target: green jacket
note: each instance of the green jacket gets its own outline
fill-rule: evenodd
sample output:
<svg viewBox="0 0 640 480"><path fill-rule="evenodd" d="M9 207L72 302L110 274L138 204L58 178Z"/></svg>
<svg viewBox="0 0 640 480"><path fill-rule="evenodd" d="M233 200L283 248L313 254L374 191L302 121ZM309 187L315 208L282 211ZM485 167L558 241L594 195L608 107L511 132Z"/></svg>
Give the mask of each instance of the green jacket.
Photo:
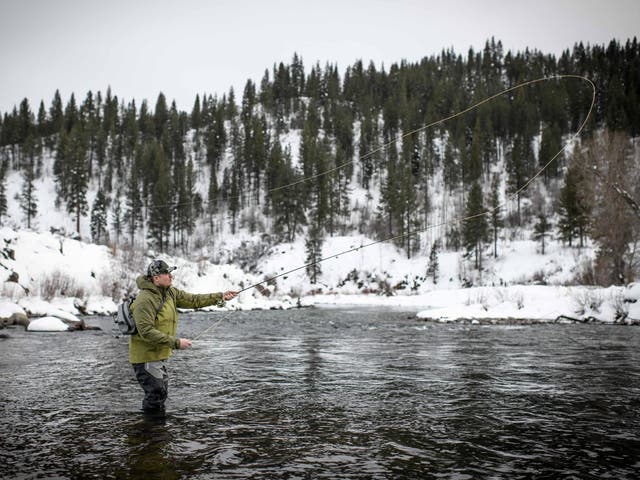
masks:
<svg viewBox="0 0 640 480"><path fill-rule="evenodd" d="M223 307L224 303L221 293L201 294L191 294L173 287L163 288L157 287L147 276L140 276L135 280L140 291L131 306L132 313L137 329L137 333L131 336L129 346L129 359L131 363L143 363L167 359L171 356L173 349L178 348L176 333L178 320L177 308L199 308L216 304ZM165 300L160 312L156 313L162 302L163 297Z"/></svg>

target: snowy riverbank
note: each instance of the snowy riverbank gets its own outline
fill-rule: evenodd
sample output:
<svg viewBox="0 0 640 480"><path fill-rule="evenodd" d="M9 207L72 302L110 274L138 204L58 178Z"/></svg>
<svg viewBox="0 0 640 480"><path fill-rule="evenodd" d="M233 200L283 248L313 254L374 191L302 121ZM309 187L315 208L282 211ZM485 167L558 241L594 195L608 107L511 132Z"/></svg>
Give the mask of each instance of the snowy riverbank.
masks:
<svg viewBox="0 0 640 480"><path fill-rule="evenodd" d="M542 322L569 321L632 324L640 324L640 284L633 284L626 287L610 287L606 288L586 287L532 286L487 287L465 288L446 290L438 290L419 295L402 295L387 297L368 295L327 295L302 298L304 302L317 305L394 307L417 311L417 318L441 322L464 321L483 323L506 322Z"/></svg>
<svg viewBox="0 0 640 480"><path fill-rule="evenodd" d="M485 268L485 282L500 286L463 287L458 253L446 252L441 255L441 281L435 284L424 275L424 258L407 259L391 245L379 245L366 252L359 251L324 263L321 283L311 284L303 269L262 284L257 288L250 288L226 306L224 310L285 309L311 305L394 307L416 312L417 317L437 321L525 321L546 322L570 319L611 323L640 323L640 285L602 288L580 286L536 285L523 274L528 271L546 276L550 282L562 282L575 273L576 262L570 263L572 251L557 245L549 247L550 255L537 256L529 240L504 245L505 255ZM0 293L0 318L5 323L28 323L29 319L48 317L71 323L80 321L82 315L109 315L115 313L117 300L136 291L135 280L154 256L153 252L138 254L83 242L54 233L40 233L0 228L0 273L4 279ZM195 293L242 289L304 264L304 247L296 242L272 248L255 269L259 274L248 273L234 265L217 265L204 258L196 262L162 255L168 262L179 267L174 274L176 287ZM325 243L325 256L365 243L368 239L359 237L334 237ZM21 318L23 322L11 322L11 318Z"/></svg>
<svg viewBox="0 0 640 480"><path fill-rule="evenodd" d="M230 302L226 309L286 309L298 306L337 307L398 308L416 312L417 317L430 321L447 322L498 323L594 322L640 325L640 284L633 284L628 287L612 287L606 288L531 286L489 287L443 290L417 295L397 295L393 296L332 294L307 296L295 301L289 298L273 300ZM33 299L23 300L17 303L6 300L0 300L0 318L8 318L17 313L30 317L44 317L29 325L29 330L54 331L64 330L63 323L56 319L71 323L82 321L71 299L56 299L51 302ZM104 299L94 303L88 302L92 314L112 314L115 304Z"/></svg>

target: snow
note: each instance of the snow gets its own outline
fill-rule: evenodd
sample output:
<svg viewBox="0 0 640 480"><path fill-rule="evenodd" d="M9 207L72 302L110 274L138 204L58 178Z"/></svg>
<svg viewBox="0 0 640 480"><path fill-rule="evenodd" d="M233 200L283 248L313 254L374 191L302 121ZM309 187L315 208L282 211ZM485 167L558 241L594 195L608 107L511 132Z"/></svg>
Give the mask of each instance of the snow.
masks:
<svg viewBox="0 0 640 480"><path fill-rule="evenodd" d="M295 242L273 246L258 262L255 275L248 273L234 265L216 265L205 259L196 262L165 255L160 256L170 264L179 266L174 275L174 285L189 292L198 293L243 289L262 282L258 288L249 288L225 306L224 310L279 309L293 308L299 305L372 305L415 310L420 318L451 322L458 319L555 321L559 316L613 322L617 319L640 320L640 283L625 287L598 288L581 286L563 286L576 272L579 261L594 254L591 247L581 251L550 241L546 255L540 255L534 242L527 240L501 241L497 260L485 252L483 275L472 279L476 286L464 289L460 279L470 272L459 252L443 252L439 254L440 270L436 284L426 274L427 260L422 256L411 258L391 243L377 243L364 235L328 237L324 242L320 281L312 285L305 270L306 256L303 236ZM7 318L15 312L79 322L79 314L109 315L116 311L116 299L106 293L116 276L130 287L154 255L143 256L134 266L121 252L50 233L40 233L2 228L0 232L1 252L0 273L5 279L18 272L18 283L5 281L0 302L0 317ZM70 293L59 292L45 300L46 282L57 278L67 282ZM532 285L532 275L535 271L553 285Z"/></svg>
<svg viewBox="0 0 640 480"><path fill-rule="evenodd" d="M32 316L46 316L55 317L73 322L81 321L76 315L70 312L75 311L74 300L76 299L70 298L63 299L59 298L53 299L53 302L47 302L40 298L36 297L26 297L19 300L19 305Z"/></svg>
<svg viewBox="0 0 640 480"><path fill-rule="evenodd" d="M260 226L255 233L244 227L233 233L223 210L212 233L205 225L199 225L190 242L191 259L89 243L89 215L81 218L80 235L76 234L74 218L55 206L56 187L52 171L53 155L45 148L42 177L35 182L39 210L30 230L24 230L24 218L17 201L8 201L8 211L0 231L0 319L16 313L75 321L83 314L109 315L115 312L117 303L126 295L136 292L135 279L156 256L179 267L174 276L175 287L194 293L204 293L247 289L222 309L286 309L301 305L380 305L415 310L419 317L443 321L462 319L524 319L552 322L560 316L613 322L617 319L640 321L640 286L599 288L570 286L581 277L581 270L593 260L596 248L591 242L582 248L570 247L548 238L544 255L526 227L505 229L498 241L498 258L493 257L493 244L487 244L482 255L482 272L473 268L472 261L461 252L441 250L438 254L439 271L435 280L427 275L431 247L459 217L465 194L445 189L441 170L437 170L428 185L431 207L418 238L419 252L408 259L405 252L389 242L376 243L376 239L356 232L365 215L375 215L379 206L381 177L376 171L368 190L358 185L361 163L353 163L353 180L350 185L351 231L346 235L328 236L324 241L318 283L312 284L306 271L307 256L304 233L297 235L295 242L275 244ZM289 146L294 166L299 163L300 132L293 129L279 136L284 147ZM21 173L9 171L7 181L7 199L15 199L23 184ZM270 221L257 205L250 204L240 217L251 215L268 227ZM208 168L196 162L199 192L207 193ZM218 182L225 167L229 167L231 151L226 151L220 166ZM91 205L98 184L91 184L87 197ZM515 209L514 203L507 202L504 215ZM504 171L502 157L495 171ZM435 148L442 148L442 142L436 137ZM194 155L192 138L187 151ZM523 210L532 201L523 199ZM545 199L549 194L541 189L540 194Z"/></svg>
<svg viewBox="0 0 640 480"><path fill-rule="evenodd" d="M51 332L68 331L68 326L62 321L58 318L49 316L40 318L31 321L27 329L28 331L47 332Z"/></svg>
<svg viewBox="0 0 640 480"><path fill-rule="evenodd" d="M0 318L7 318L11 317L15 313L21 314L25 314L25 311L18 305L12 302L5 300L0 300Z"/></svg>

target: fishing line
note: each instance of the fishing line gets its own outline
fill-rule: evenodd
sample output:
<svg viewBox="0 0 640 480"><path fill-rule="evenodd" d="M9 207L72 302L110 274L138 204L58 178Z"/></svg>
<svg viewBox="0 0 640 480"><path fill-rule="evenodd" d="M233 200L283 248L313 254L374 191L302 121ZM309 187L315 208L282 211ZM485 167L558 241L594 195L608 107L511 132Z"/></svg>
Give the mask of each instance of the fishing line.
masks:
<svg viewBox="0 0 640 480"><path fill-rule="evenodd" d="M582 132L590 118L596 102L596 85L588 78L581 75L568 74L540 78L522 83L504 90L485 99L461 111L426 125L394 139L359 159L363 159L373 154L403 138L455 118L469 112L494 99L520 88L538 83L556 79L579 79L588 83L592 90L592 98L588 113L578 129L558 152L545 164L521 187L505 197L505 201L494 208L490 208L480 213L429 225L423 228L375 241L328 256L273 276L237 291L241 293L281 277L312 266L371 246L414 235L455 222L463 222L488 215L504 207L508 201L516 197L526 189L536 179L562 154ZM323 172L323 174L330 173L353 162L353 161ZM224 318L202 332L198 337L211 330L221 322ZM302 181L298 181L287 186L294 186ZM308 178L316 178L317 176Z"/></svg>
<svg viewBox="0 0 640 480"><path fill-rule="evenodd" d="M219 324L231 315L235 310L231 310L210 326L201 332L196 336L193 338L193 342L194 341L198 340L201 336L208 332L210 332L214 330Z"/></svg>
<svg viewBox="0 0 640 480"><path fill-rule="evenodd" d="M588 119L595 103L595 86L589 78L575 74L564 74L547 77L544 77L524 82L501 91L478 102L460 111L443 118L424 125L418 128L398 136L383 144L379 147L359 157L326 170L281 186L266 190L265 193L267 194L295 186L320 177L334 172L353 164L357 161L362 161L373 156L377 153L382 151L391 145L405 138L429 129L430 128L436 126L463 115L501 96L530 85L551 80L558 80L571 78L584 80L588 82L593 90L593 100L587 118ZM150 209L170 207L178 207L188 205L195 205L192 200L188 202L171 203L160 205L152 205L145 208ZM223 200L227 202L231 200L241 199L243 195L227 197ZM199 203L204 206L213 202L203 200ZM563 147L550 161L550 164L564 149ZM579 134L585 123L576 133Z"/></svg>
<svg viewBox="0 0 640 480"><path fill-rule="evenodd" d="M558 152L527 181L517 190L506 196L505 201L494 207L479 213L446 221L436 224L432 224L420 229L378 240L331 255L279 274L240 290L240 293L294 272L349 253L355 252L368 247L424 232L434 228L441 227L456 222L463 222L488 215L506 206L507 202L518 196L558 158L581 133L591 116L596 100L596 88L594 83L586 77L578 75L560 75L552 77L546 77L526 82L510 88L481 101L470 107L455 114L427 125L402 136L402 138L462 115L502 95L522 87L536 83L553 79L572 78L577 78L588 82L592 89L592 99L588 113L578 129ZM383 148L398 140L384 144Z"/></svg>

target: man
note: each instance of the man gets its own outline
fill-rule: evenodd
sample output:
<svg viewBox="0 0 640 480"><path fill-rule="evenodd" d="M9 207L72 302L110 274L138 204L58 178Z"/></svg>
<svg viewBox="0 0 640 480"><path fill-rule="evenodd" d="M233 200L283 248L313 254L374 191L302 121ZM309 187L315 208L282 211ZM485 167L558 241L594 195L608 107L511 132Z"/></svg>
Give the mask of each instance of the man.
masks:
<svg viewBox="0 0 640 480"><path fill-rule="evenodd" d="M145 393L142 405L145 413L164 413L164 405L168 392L168 374L165 362L172 354L174 349L186 349L192 346L191 340L176 337L178 318L177 308L199 308L216 304L220 306L239 295L234 291L228 291L223 293L193 294L172 287L172 271L178 268L160 260L155 260L148 266L146 274L138 277L136 283L140 291L131 306L132 313L138 332L131 336L129 347L129 358L137 378Z"/></svg>

